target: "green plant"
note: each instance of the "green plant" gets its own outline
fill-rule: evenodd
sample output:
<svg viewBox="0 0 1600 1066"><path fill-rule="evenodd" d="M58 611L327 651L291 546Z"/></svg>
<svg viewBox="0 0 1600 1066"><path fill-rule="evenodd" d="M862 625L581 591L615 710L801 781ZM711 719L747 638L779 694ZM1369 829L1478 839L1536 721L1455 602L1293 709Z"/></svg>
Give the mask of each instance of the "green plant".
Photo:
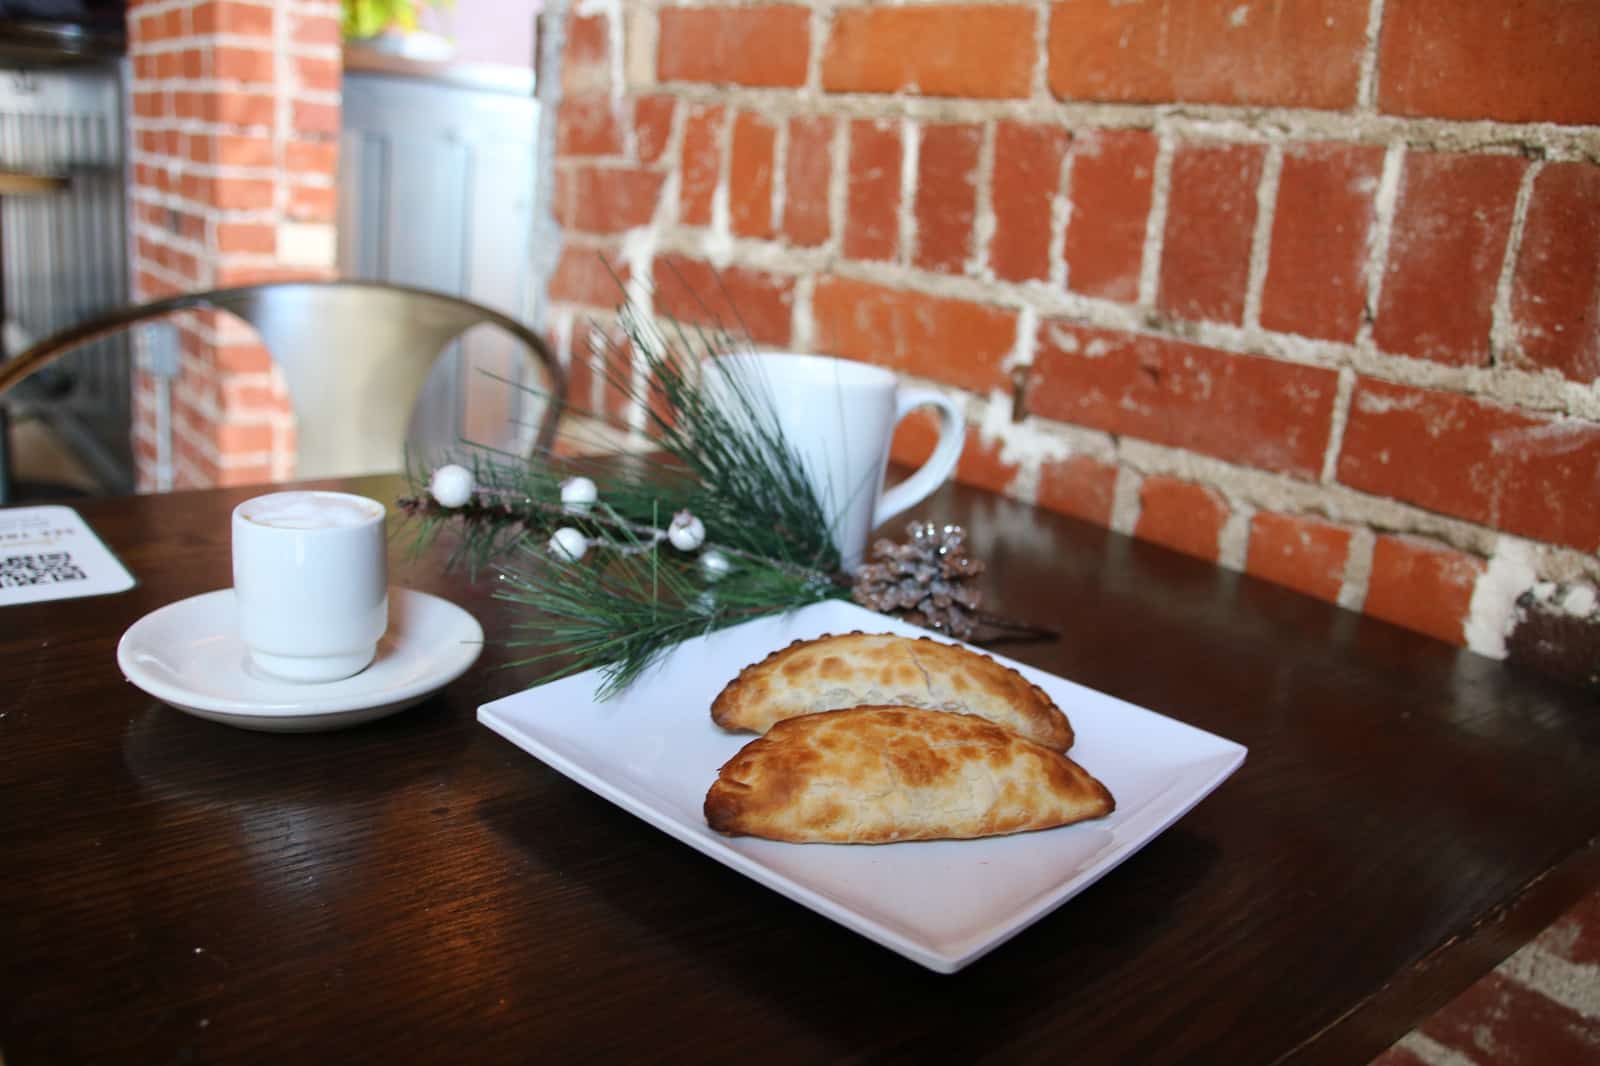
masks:
<svg viewBox="0 0 1600 1066"><path fill-rule="evenodd" d="M418 14L424 8L446 9L453 6L453 0L342 0L342 31L346 39L360 39L374 36L391 28L414 32L419 26Z"/></svg>

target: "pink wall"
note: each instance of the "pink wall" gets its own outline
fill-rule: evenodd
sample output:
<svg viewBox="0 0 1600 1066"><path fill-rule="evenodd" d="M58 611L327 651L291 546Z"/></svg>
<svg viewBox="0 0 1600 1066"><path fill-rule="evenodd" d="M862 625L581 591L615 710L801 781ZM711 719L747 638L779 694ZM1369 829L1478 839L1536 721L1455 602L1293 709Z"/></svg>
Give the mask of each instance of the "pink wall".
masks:
<svg viewBox="0 0 1600 1066"><path fill-rule="evenodd" d="M457 0L450 10L428 13L424 23L453 38L457 47L456 60L467 63L480 63L531 68L534 43L534 20L543 6L541 0Z"/></svg>

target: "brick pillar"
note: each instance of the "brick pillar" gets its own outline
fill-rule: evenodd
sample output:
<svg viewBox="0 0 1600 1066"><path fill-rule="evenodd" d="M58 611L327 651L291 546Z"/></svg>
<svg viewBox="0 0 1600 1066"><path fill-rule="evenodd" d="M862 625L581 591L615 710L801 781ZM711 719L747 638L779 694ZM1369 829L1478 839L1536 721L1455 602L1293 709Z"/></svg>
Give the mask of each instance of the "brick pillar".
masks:
<svg viewBox="0 0 1600 1066"><path fill-rule="evenodd" d="M272 280L332 277L335 265L335 216L341 68L339 4L325 0L212 1L130 0L128 24L131 85L131 256L134 299L148 300L187 291ZM288 399L265 351L250 328L227 314L189 314L178 317L181 346L179 373L171 386L173 486L184 487L282 480L293 471L293 420ZM133 428L137 483L142 490L156 487L158 447L155 380L141 370L136 374Z"/></svg>

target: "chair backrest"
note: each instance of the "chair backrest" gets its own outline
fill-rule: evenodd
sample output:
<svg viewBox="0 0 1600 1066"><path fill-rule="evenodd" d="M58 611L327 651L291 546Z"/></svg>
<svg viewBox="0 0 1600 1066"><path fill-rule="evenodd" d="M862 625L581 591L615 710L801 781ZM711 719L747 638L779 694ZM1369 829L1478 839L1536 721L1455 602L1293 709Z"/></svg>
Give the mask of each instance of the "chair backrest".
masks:
<svg viewBox="0 0 1600 1066"><path fill-rule="evenodd" d="M398 469L412 409L437 357L449 343L473 326L488 322L514 336L540 360L548 380L548 401L534 444L535 450L548 449L555 437L566 394L566 376L556 357L538 335L502 313L463 299L421 289L357 281L310 281L262 284L181 295L103 314L43 341L10 360L0 361L0 393L78 346L96 338L179 310L226 310L253 324L282 372L297 415L298 477L319 477Z"/></svg>

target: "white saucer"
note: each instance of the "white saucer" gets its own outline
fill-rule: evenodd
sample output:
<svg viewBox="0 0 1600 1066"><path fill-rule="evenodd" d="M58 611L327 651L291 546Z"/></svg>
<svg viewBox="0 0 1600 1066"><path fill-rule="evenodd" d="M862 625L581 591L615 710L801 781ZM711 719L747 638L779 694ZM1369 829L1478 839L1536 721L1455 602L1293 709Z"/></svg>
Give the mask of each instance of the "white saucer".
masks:
<svg viewBox="0 0 1600 1066"><path fill-rule="evenodd" d="M432 595L408 589L390 588L390 626L371 665L352 677L333 682L297 683L275 679L254 669L237 634L235 598L231 587L175 602L144 616L126 631L118 645L117 661L126 678L140 689L175 708L206 719L247 729L280 732L306 732L342 728L393 714L424 699L464 673L482 651L483 631L478 622L462 608Z"/></svg>

